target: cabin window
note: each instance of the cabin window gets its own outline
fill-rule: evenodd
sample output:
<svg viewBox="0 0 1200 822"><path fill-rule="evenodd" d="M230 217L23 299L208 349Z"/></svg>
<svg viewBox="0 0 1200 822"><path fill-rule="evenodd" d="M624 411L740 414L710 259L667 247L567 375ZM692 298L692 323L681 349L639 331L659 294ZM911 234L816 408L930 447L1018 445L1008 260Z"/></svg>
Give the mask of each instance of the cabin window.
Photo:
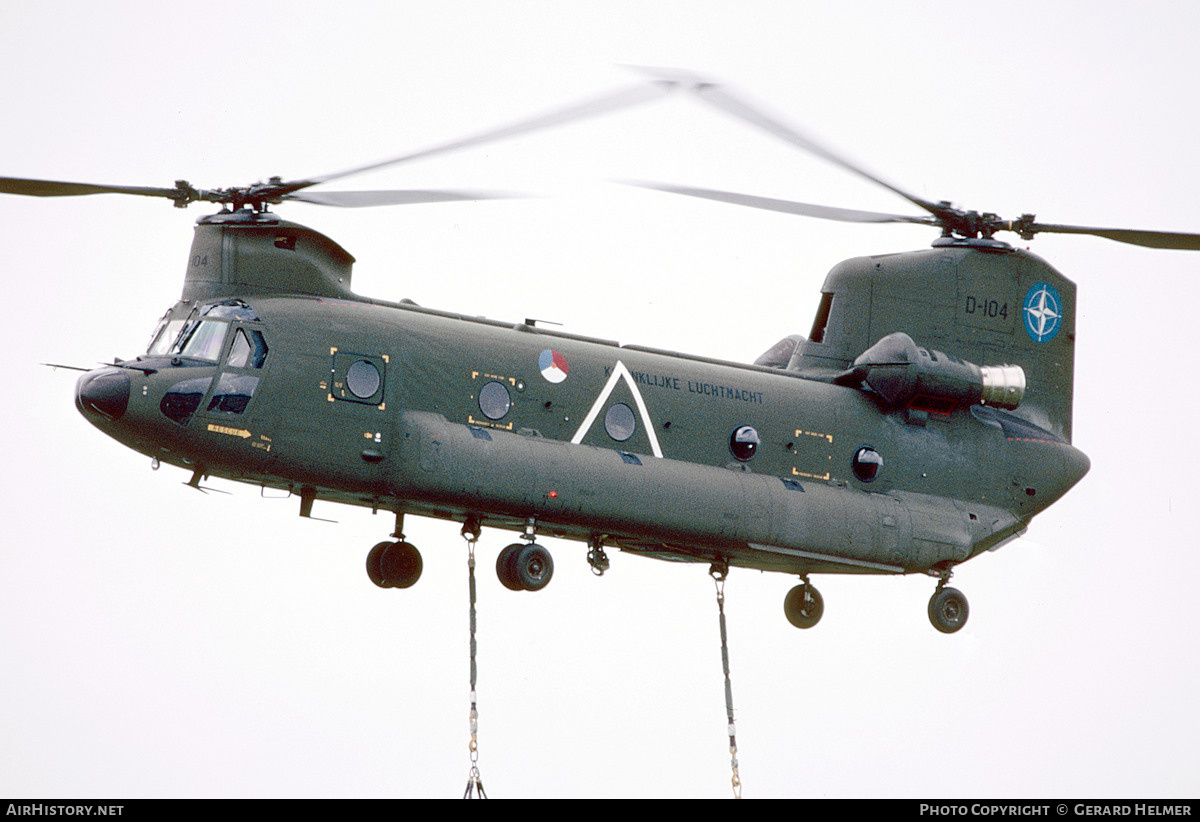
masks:
<svg viewBox="0 0 1200 822"><path fill-rule="evenodd" d="M822 343L824 338L831 311L834 294L827 292L822 292L820 303L809 336L810 341L817 343Z"/></svg>
<svg viewBox="0 0 1200 822"><path fill-rule="evenodd" d="M609 408L605 415L604 425L606 431L612 439L618 442L625 442L632 436L636 429L636 421L634 413L630 407L623 403L616 403Z"/></svg>
<svg viewBox="0 0 1200 822"><path fill-rule="evenodd" d="M330 395L333 399L383 406L385 392L384 377L387 360L381 356L377 356L335 351L331 375L332 379Z"/></svg>
<svg viewBox="0 0 1200 822"><path fill-rule="evenodd" d="M482 386L479 393L478 402L480 410L485 416L492 420L499 420L507 414L511 406L511 398L507 388L501 383L497 381L491 381Z"/></svg>
<svg viewBox="0 0 1200 822"><path fill-rule="evenodd" d="M263 367L268 349L261 332L253 329L249 330L239 327L235 333L228 360L228 366L236 368L251 368L258 369Z"/></svg>
<svg viewBox="0 0 1200 822"><path fill-rule="evenodd" d="M854 473L858 479L865 483L874 482L883 464L883 460L880 454L870 446L863 446L857 450L854 456L852 465Z"/></svg>
<svg viewBox="0 0 1200 822"><path fill-rule="evenodd" d="M212 381L212 377L205 377L185 380L175 384L166 392L160 403L160 411L168 418L181 425L186 425L199 406Z"/></svg>
<svg viewBox="0 0 1200 822"><path fill-rule="evenodd" d="M346 374L346 385L354 396L360 399L369 399L378 392L381 385L381 376L377 367L371 362L367 360L357 360L348 367Z"/></svg>
<svg viewBox="0 0 1200 822"><path fill-rule="evenodd" d="M227 372L221 374L216 388L206 410L235 414L240 414L244 412L254 394L260 379L256 376Z"/></svg>
<svg viewBox="0 0 1200 822"><path fill-rule="evenodd" d="M736 459L743 462L750 460L755 454L760 443L759 433L751 426L745 425L734 430L730 437L729 445L731 452Z"/></svg>

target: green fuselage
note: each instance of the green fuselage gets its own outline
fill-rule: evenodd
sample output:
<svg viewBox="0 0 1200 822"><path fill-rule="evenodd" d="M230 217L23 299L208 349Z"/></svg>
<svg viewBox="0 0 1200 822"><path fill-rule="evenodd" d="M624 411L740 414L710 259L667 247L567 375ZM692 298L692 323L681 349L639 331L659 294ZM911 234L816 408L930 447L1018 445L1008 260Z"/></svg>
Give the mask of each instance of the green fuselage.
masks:
<svg viewBox="0 0 1200 822"><path fill-rule="evenodd" d="M520 530L532 517L541 533L602 542L664 558L705 561L792 572L912 572L952 566L1023 531L1029 519L1067 491L1088 469L1087 457L1066 442L1002 412L975 405L915 414L909 409L887 409L869 390L801 377L784 369L721 362L396 304L307 296L246 295L242 309L208 319L211 340L201 359L178 352L142 357L107 380L128 383L128 400L120 414L98 414L81 377L80 408L103 431L145 454L190 470L333 501ZM871 472L856 471L856 457L865 449L874 454ZM179 319L204 306L180 303L171 314Z"/></svg>

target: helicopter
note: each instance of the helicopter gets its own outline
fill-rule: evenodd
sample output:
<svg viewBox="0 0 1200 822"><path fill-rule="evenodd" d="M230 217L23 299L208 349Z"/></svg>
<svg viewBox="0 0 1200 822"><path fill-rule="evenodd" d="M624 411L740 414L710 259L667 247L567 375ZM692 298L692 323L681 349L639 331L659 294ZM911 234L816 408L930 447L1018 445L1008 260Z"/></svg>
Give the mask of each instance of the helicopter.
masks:
<svg viewBox="0 0 1200 822"><path fill-rule="evenodd" d="M798 576L783 602L785 617L799 629L817 625L825 605L810 576L824 574L924 574L938 580L927 609L932 626L946 634L961 630L970 613L965 595L947 584L958 564L1011 542L1089 471L1089 458L1072 444L1076 285L1042 259L995 238L999 232L1086 234L1149 247L1200 251L1200 235L1040 223L1031 214L1012 220L922 199L866 171L715 83L683 73L659 73L648 84L457 141L334 174L209 190L181 181L163 188L0 178L0 193L31 196L126 194L222 206L197 221L180 298L160 319L144 352L86 371L76 382L75 405L103 433L154 460L190 471L190 486L212 476L292 494L308 518L317 499L393 513L394 531L367 552L366 575L378 588L409 588L422 576L422 553L403 536L406 515L455 521L477 539L484 526L520 534L496 556L496 577L510 591L537 591L551 582L555 561L538 536L582 542L594 574L609 570L608 548L664 560L706 564L719 579L735 566ZM788 335L748 364L576 335L527 320L513 323L358 295L350 287L354 258L334 240L271 210L287 202L357 207L509 196L477 191L309 191L318 184L623 108L681 90L894 193L922 212L914 216L861 211L662 183L630 182L658 191L825 219L926 225L940 232L930 249L846 260L828 272L808 335Z"/></svg>

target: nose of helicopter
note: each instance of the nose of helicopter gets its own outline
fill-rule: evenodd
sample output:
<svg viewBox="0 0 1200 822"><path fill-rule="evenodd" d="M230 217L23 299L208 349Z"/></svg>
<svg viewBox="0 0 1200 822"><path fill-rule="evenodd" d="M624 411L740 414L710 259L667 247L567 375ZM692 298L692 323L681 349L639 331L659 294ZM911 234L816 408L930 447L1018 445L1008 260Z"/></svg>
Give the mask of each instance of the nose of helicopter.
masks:
<svg viewBox="0 0 1200 822"><path fill-rule="evenodd" d="M93 421L115 421L121 418L128 406L131 384L128 374L122 370L114 368L103 368L85 373L78 379L76 387L76 404L82 414Z"/></svg>

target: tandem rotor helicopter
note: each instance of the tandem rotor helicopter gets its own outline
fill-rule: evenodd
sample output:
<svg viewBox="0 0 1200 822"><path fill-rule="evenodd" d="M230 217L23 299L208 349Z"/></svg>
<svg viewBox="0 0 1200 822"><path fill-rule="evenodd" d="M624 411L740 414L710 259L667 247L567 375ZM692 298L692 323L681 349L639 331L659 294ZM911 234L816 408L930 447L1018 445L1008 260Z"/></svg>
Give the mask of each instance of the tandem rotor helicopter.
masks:
<svg viewBox="0 0 1200 822"><path fill-rule="evenodd" d="M222 210L197 220L180 300L162 316L144 353L85 372L76 385L76 407L99 430L153 459L191 471L190 486L212 476L293 493L305 518L319 499L394 513L395 530L367 553L367 574L380 587L408 588L422 575L422 555L402 535L405 515L452 519L477 538L484 526L520 533L496 558L498 580L510 590L540 590L550 582L555 565L539 534L584 542L592 571L606 571L608 547L659 559L710 564L718 579L734 566L795 575L801 580L784 598L785 617L798 628L815 626L825 607L811 574L926 574L937 580L927 613L939 632L957 632L968 619L967 599L947 583L957 565L1012 540L1087 473L1090 460L1071 444L1076 286L1039 257L996 239L997 232L1087 234L1154 248L1200 250L1200 235L1038 223L1032 214L1009 220L918 198L858 167L719 86L689 75L659 73L650 83L486 133L331 175L205 191L183 181L163 189L0 177L0 193L46 197L115 193L219 204ZM356 295L351 289L352 256L326 235L278 216L269 207L292 201L347 208L492 197L472 191L311 191L318 184L635 105L677 89L688 93L899 195L922 212L916 216L860 211L659 183L633 183L653 189L811 217L865 223L915 223L940 230L930 249L843 261L828 272L808 336L789 335L749 365L584 337L524 322L515 324Z"/></svg>

